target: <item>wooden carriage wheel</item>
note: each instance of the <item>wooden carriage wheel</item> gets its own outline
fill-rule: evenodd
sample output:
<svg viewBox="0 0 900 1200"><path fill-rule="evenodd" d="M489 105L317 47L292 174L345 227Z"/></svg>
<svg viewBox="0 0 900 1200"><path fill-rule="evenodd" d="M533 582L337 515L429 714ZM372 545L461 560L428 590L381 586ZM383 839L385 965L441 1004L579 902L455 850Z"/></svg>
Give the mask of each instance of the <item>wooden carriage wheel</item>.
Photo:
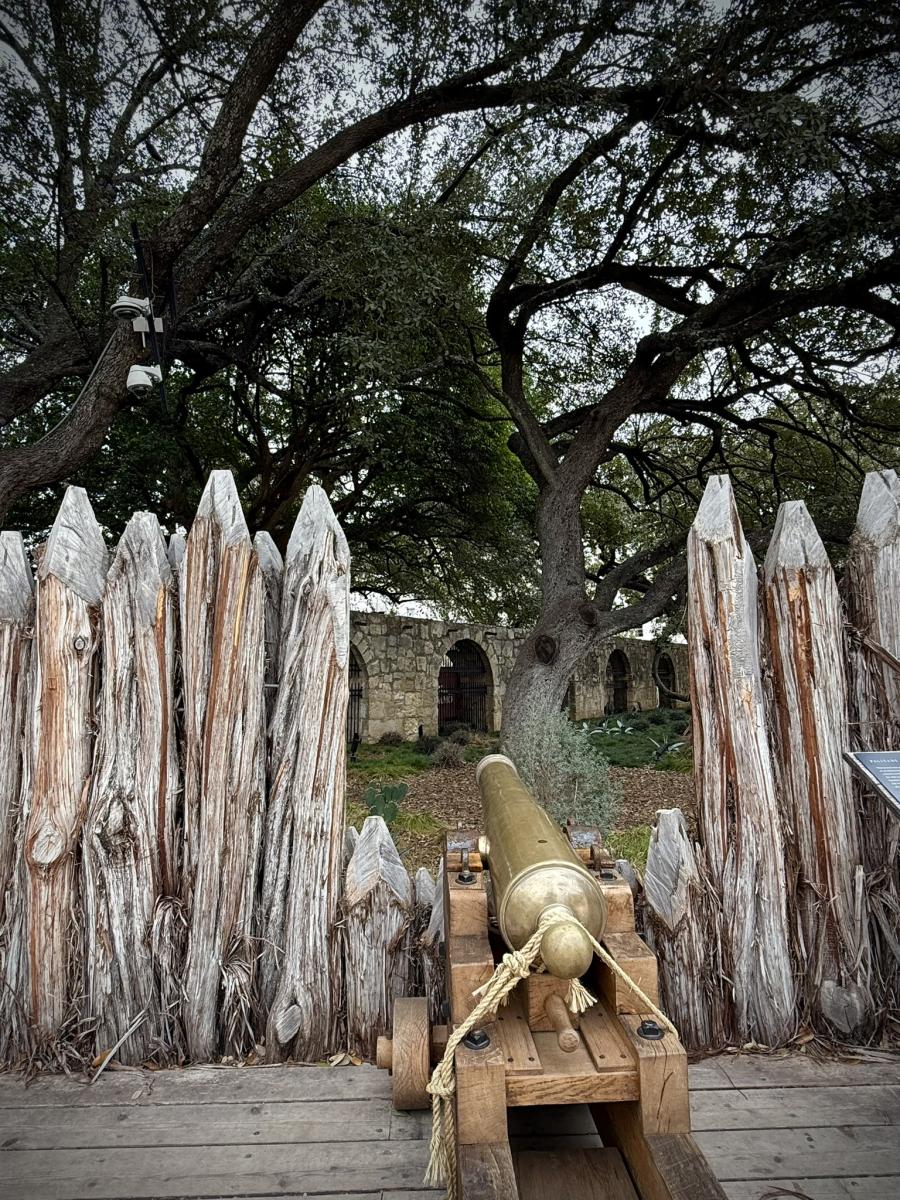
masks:
<svg viewBox="0 0 900 1200"><path fill-rule="evenodd" d="M394 1003L392 1039L382 1037L378 1039L376 1054L377 1066L391 1070L393 1105L398 1110L427 1109L431 1104L431 1098L425 1089L431 1074L430 1030L427 999L423 997L397 998Z"/></svg>

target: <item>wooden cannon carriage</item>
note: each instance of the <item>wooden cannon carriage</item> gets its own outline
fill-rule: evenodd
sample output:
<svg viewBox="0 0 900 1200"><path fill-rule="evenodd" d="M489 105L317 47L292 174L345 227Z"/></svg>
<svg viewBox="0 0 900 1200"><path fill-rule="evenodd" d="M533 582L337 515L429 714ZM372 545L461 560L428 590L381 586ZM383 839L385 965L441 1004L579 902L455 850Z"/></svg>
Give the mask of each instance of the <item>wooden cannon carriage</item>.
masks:
<svg viewBox="0 0 900 1200"><path fill-rule="evenodd" d="M723 1200L724 1195L690 1134L686 1053L679 1040L647 1011L647 1006L619 975L559 926L553 926L554 943L541 949L545 970L522 979L493 1017L480 1023L455 1051L458 1193L462 1200L515 1200L548 1195L557 1200ZM563 833L530 798L510 761L496 754L479 764L479 782L484 800L485 832L449 834L445 853L444 900L448 1026L429 1027L427 1000L409 997L396 1001L392 1039L378 1039L378 1065L392 1070L394 1104L398 1109L425 1108L432 1102L426 1090L433 1065L442 1057L449 1033L469 1016L479 999L473 993L489 980L508 946L519 949L534 931L535 918L550 905L569 907L583 929L587 928L653 1003L658 1005L656 959L636 932L632 891L605 853L597 830L571 826ZM507 1130L507 1110L513 1106L589 1105L604 1148L542 1155L539 1151L519 1154L514 1165ZM578 1017L565 1006L572 971L599 1000Z"/></svg>

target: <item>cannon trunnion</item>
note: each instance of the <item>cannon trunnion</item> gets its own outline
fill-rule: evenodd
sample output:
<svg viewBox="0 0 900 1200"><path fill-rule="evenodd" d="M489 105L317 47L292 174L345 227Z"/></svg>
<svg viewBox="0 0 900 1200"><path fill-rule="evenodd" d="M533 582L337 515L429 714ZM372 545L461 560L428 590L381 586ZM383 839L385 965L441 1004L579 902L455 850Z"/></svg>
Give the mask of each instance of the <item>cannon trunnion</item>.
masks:
<svg viewBox="0 0 900 1200"><path fill-rule="evenodd" d="M599 832L583 827L558 828L534 802L508 759L496 754L479 763L478 778L484 804L484 830L448 834L444 866L445 971L447 1026L428 1027L426 999L411 999L398 1003L392 1039L379 1040L378 1063L392 1069L395 1107L429 1107L425 1086L431 1064L440 1060L449 1031L466 1019L479 1001L474 992L489 980L507 947L522 948L550 906L555 919L541 941L545 970L522 979L496 1014L465 1040L456 1051L456 1130L459 1196L464 1200L544 1200L549 1190L562 1200L724 1200L724 1195L690 1134L686 1052L675 1035L657 1024L638 995L577 936L585 926L648 998L658 1005L656 959L636 932L632 891L604 852ZM604 1148L547 1153L510 1150L507 1110L518 1106L588 1104ZM565 1003L574 974L599 1000L578 1017ZM582 923L567 929L566 909Z"/></svg>

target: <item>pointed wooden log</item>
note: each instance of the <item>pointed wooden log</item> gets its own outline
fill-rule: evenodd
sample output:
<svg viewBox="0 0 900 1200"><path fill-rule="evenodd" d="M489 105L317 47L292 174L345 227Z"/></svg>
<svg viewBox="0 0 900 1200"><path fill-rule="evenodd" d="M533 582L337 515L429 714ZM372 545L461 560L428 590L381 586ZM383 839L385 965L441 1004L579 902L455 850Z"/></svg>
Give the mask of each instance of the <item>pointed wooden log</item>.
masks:
<svg viewBox="0 0 900 1200"><path fill-rule="evenodd" d="M21 534L3 531L0 535L0 926L2 922L5 899L17 849L16 833L19 808L28 678L34 610L33 578Z"/></svg>
<svg viewBox="0 0 900 1200"><path fill-rule="evenodd" d="M409 974L410 986L409 995L426 995L425 965L422 940L427 930L435 898L435 883L426 867L419 867L413 879L413 893L414 899L413 916L410 929L410 970Z"/></svg>
<svg viewBox="0 0 900 1200"><path fill-rule="evenodd" d="M264 789L265 716L264 711L264 586L231 472L215 471L210 476L188 538L181 579L181 629L184 700L184 795L185 851L183 893L188 915L188 945L184 976L184 1025L189 1055L196 1061L209 1060L222 1045L238 1054L255 1040L256 1005L255 988L254 904Z"/></svg>
<svg viewBox="0 0 900 1200"><path fill-rule="evenodd" d="M265 627L265 686L267 723L272 717L277 696L279 642L282 588L284 566L282 557L270 534L265 531L258 531L254 539L254 547L259 561L265 596L264 623Z"/></svg>
<svg viewBox="0 0 900 1200"><path fill-rule="evenodd" d="M365 1058L373 1059L377 1037L391 1032L394 998L408 994L410 958L408 937L413 909L413 888L384 820L379 816L370 816L365 820L356 849L347 868L344 899L344 931L348 1045Z"/></svg>
<svg viewBox="0 0 900 1200"><path fill-rule="evenodd" d="M339 912L345 803L345 725L348 696L350 558L346 540L323 490L315 485L307 491L287 548L284 572L278 695L271 723L270 782L262 887L263 997L270 1005L266 1039L270 1059L286 1053L305 1061L317 1059L338 1045L340 1008L340 949L335 927Z"/></svg>
<svg viewBox="0 0 900 1200"><path fill-rule="evenodd" d="M0 1064L13 1064L27 1051L29 1042L27 1009L28 969L27 913L28 871L23 845L31 807L33 768L34 679L35 665L33 652L34 594L32 573L19 534L0 534L0 639L4 647L2 708L4 773L0 786L3 804L5 874L0 925Z"/></svg>
<svg viewBox="0 0 900 1200"><path fill-rule="evenodd" d="M789 948L783 841L766 723L759 654L756 565L741 526L728 476L711 476L687 540L688 598L687 618L693 718L694 767L704 844L712 878L722 896L724 969L733 986L733 1034L741 1042L780 1043L793 1032L795 991Z"/></svg>
<svg viewBox="0 0 900 1200"><path fill-rule="evenodd" d="M419 938L418 949L424 983L424 993L428 1000L431 1024L441 1024L445 1022L444 1003L445 997L444 948L445 934L444 911L444 862L442 857L435 880L434 899L427 926Z"/></svg>
<svg viewBox="0 0 900 1200"><path fill-rule="evenodd" d="M815 1025L827 1032L860 1036L871 1020L872 1006L868 988L868 943L866 914L856 911L855 879L860 860L859 833L850 772L843 759L848 727L848 698L844 659L844 616L836 581L824 546L803 501L782 503L764 565L764 592L774 713L772 745L787 838L791 898L797 940L796 953L805 973L805 1001Z"/></svg>
<svg viewBox="0 0 900 1200"><path fill-rule="evenodd" d="M96 1054L117 1047L118 1060L137 1063L173 1044L173 1015L162 1010L152 954L152 927L158 903L174 891L175 810L179 789L174 736L173 682L175 642L173 577L157 518L149 513L134 514L121 537L108 577L102 605L102 686L98 704L98 734L83 845L88 1015L97 1020ZM167 980L162 989L169 994L175 981ZM135 1031L121 1042L130 1027Z"/></svg>
<svg viewBox="0 0 900 1200"><path fill-rule="evenodd" d="M721 967L719 952L721 929L719 902L704 871L702 855L696 854L680 809L659 810L651 836L644 879L645 913L657 958L662 1005L677 1027L683 1044L690 1049L710 1049L725 1042L725 1007L720 989Z"/></svg>
<svg viewBox="0 0 900 1200"><path fill-rule="evenodd" d="M81 901L75 870L91 762L97 632L100 602L108 565L108 552L86 493L80 488L68 487L38 568L35 638L36 669L34 723L32 727L34 773L30 811L25 840L28 879L27 922L29 982L26 1008L33 1024L42 1036L51 1037L59 1030L73 997L81 991L82 957L72 951L78 944Z"/></svg>
<svg viewBox="0 0 900 1200"><path fill-rule="evenodd" d="M900 604L896 601L900 587L900 480L893 470L866 474L846 571L846 596L849 619L854 630L849 657L851 673L851 745L864 750L896 750L900 743L900 672L895 665L900 656ZM866 876L876 1008L888 1013L900 1003L900 956L897 949L897 915L900 910L900 824L887 811L882 802L867 789L857 784L855 788L861 814L861 847Z"/></svg>
<svg viewBox="0 0 900 1200"><path fill-rule="evenodd" d="M347 826L344 836L342 858L343 856L343 867L345 871L353 854L359 839L359 831L353 826Z"/></svg>

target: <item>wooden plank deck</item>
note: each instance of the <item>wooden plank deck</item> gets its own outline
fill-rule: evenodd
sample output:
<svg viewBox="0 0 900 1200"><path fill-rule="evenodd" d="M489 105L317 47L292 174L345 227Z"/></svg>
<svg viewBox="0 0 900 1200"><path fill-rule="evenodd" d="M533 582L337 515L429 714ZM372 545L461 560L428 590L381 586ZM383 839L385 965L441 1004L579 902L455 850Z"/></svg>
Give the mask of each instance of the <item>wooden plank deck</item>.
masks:
<svg viewBox="0 0 900 1200"><path fill-rule="evenodd" d="M388 1075L371 1068L274 1067L270 1068L208 1068L165 1072L107 1071L93 1087L74 1079L44 1078L26 1087L18 1077L0 1074L0 1199L8 1200L172 1200L180 1198L279 1200L433 1200L439 1193L422 1189L430 1115L393 1113ZM798 1057L723 1056L691 1066L691 1105L695 1135L730 1200L759 1200L779 1187L818 1200L896 1200L900 1195L900 1057L875 1053L856 1063L815 1064ZM555 1150L599 1145L586 1108L511 1109L510 1130L515 1150Z"/></svg>

